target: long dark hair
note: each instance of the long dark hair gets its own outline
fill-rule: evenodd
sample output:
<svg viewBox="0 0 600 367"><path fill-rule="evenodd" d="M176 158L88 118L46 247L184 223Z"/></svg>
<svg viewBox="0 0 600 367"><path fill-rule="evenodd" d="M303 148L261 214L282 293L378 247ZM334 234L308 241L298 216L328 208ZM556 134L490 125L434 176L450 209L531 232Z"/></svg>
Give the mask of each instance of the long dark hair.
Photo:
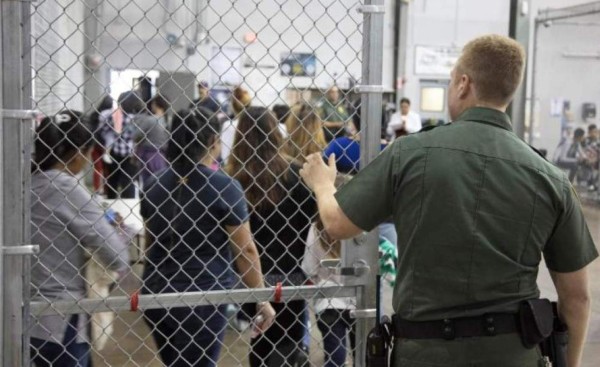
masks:
<svg viewBox="0 0 600 367"><path fill-rule="evenodd" d="M94 109L98 112L101 112L108 109L112 109L113 107L113 102L114 104L113 98L109 95L105 95Z"/></svg>
<svg viewBox="0 0 600 367"><path fill-rule="evenodd" d="M182 176L186 176L195 168L199 161L207 152L209 148L214 142L220 131L220 123L215 114L204 108L197 108L192 110L182 110L175 114L172 122L171 131L171 138L167 147L167 159L171 164L176 173Z"/></svg>
<svg viewBox="0 0 600 367"><path fill-rule="evenodd" d="M134 91L128 91L120 94L118 98L118 103L124 113L130 115L135 115L140 113L145 110L145 105L140 94Z"/></svg>
<svg viewBox="0 0 600 367"><path fill-rule="evenodd" d="M34 147L35 151L33 159L32 171L38 170L43 172L53 168L58 163L62 163L66 164L80 151L87 151L93 144L93 136L89 128L81 121L82 115L80 112L76 111L65 110L52 117L45 117L36 129L35 134Z"/></svg>
<svg viewBox="0 0 600 367"><path fill-rule="evenodd" d="M287 177L290 165L289 161L281 155L283 139L278 127L278 123L272 112L263 107L248 107L242 112L239 120L232 150L227 163L226 169L227 173L239 181L245 190L247 200L254 209L261 211L277 205L288 193L282 183Z"/></svg>

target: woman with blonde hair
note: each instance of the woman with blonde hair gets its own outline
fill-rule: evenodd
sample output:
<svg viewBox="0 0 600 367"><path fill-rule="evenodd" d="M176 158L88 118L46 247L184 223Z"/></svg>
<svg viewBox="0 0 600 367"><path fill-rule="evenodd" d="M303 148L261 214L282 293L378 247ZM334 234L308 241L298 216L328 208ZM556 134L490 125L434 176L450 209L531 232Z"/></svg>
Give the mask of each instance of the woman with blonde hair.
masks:
<svg viewBox="0 0 600 367"><path fill-rule="evenodd" d="M237 128L239 115L243 112L245 108L251 105L252 98L249 92L241 86L234 87L231 97L231 108L233 113L233 117L224 123L222 128L221 137L222 148L221 151L221 158L223 163L226 164L228 158L233 147L235 134Z"/></svg>
<svg viewBox="0 0 600 367"><path fill-rule="evenodd" d="M327 145L323 129L323 124L321 119L314 109L309 105L305 103L301 103L294 106L291 110L286 121L286 126L289 136L285 146L285 153L298 162L304 162L307 156L313 153L322 152Z"/></svg>

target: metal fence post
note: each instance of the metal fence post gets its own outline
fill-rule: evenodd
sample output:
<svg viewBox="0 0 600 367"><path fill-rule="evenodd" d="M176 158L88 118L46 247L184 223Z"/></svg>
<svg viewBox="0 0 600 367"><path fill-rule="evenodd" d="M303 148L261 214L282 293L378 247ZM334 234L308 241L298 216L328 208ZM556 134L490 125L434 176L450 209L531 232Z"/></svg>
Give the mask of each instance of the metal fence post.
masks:
<svg viewBox="0 0 600 367"><path fill-rule="evenodd" d="M4 294L0 292L0 361L4 361L4 303ZM4 66L3 61L4 50L3 48L4 42L3 43L4 34L4 12L0 12L0 65ZM0 251L0 285L4 285L4 255L3 251ZM3 90L3 81L2 74L0 74L0 110L4 109ZM2 169L0 169L0 192L3 192L4 188L4 174ZM0 118L0 142L4 136L3 125L3 120L1 115ZM4 202L1 194L0 197L0 214L4 217ZM4 224L2 220L0 220L0 238L4 238ZM0 162L3 162L3 152L0 148ZM2 4L0 4L1 9Z"/></svg>
<svg viewBox="0 0 600 367"><path fill-rule="evenodd" d="M83 26L85 38L84 39L85 44L83 52L85 53L84 83L83 88L84 97L83 102L85 111L92 110L100 99L108 93L106 85L110 83L110 74L109 67L103 62L96 66L90 60L93 58L103 58L99 54L99 50L101 42L99 35L100 26L97 14L102 12L101 7L103 2L98 0L84 0L83 3L85 16Z"/></svg>
<svg viewBox="0 0 600 367"><path fill-rule="evenodd" d="M527 142L531 143L533 139L531 135L532 130L527 130L526 127L528 126L526 121L527 95L526 95L528 79L527 77L529 70L533 71L534 65L534 61L529 59L525 67L525 77L516 92L513 101L507 110L511 118L516 135L525 140L525 133L529 134ZM529 51L530 19L528 11L531 2L524 0L511 0L509 27L509 36L521 43L527 52ZM530 58L530 54L526 56Z"/></svg>
<svg viewBox="0 0 600 367"><path fill-rule="evenodd" d="M362 128L361 135L361 167L364 167L376 157L380 151L382 100L382 76L384 5L384 0L366 0L360 11L364 14L363 31L363 44L362 87L358 89L362 93L361 106L361 124ZM378 266L378 229L368 235L361 256L371 267L371 271L366 279L367 286L360 287L357 296L357 309L374 309L377 290L375 286ZM361 318L357 320L356 339L356 355L355 366L365 366L365 357L366 337L373 324L373 319Z"/></svg>
<svg viewBox="0 0 600 367"><path fill-rule="evenodd" d="M2 246L17 246L26 242L25 228L30 224L24 220L28 217L25 196L28 178L28 167L29 157L25 159L28 143L28 134L24 134L23 119L4 116L2 120L1 132L2 152L2 176L8 180L3 179L2 194L2 228L11 228L11 231L2 231ZM28 59L25 55L30 35L28 27L30 6L29 2L1 1L2 31L2 76L2 109L27 110L30 103L30 88L24 87L31 79ZM2 360L4 366L23 366L24 349L29 347L23 344L23 311L22 307L23 285L23 259L19 257L9 257L10 261L3 262L3 304L2 315L4 319L2 336L3 351Z"/></svg>

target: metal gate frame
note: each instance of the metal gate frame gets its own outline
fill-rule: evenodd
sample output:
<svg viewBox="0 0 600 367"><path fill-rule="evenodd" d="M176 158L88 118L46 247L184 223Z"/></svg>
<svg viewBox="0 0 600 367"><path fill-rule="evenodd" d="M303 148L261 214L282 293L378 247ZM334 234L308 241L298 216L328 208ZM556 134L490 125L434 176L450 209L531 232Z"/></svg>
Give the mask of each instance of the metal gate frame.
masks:
<svg viewBox="0 0 600 367"><path fill-rule="evenodd" d="M0 170L2 190L0 200L2 212L1 231L2 238L0 256L0 277L3 290L2 308L0 312L2 345L1 354L2 366L24 366L29 358L28 338L24 333L28 317L27 302L29 295L29 272L30 259L22 258L32 253L32 247L23 246L29 241L29 202L30 164L32 137L30 124L34 115L30 110L32 94L30 60L30 2L21 1L1 0L0 5L0 45L2 90L0 94L0 142L1 166Z"/></svg>
<svg viewBox="0 0 600 367"><path fill-rule="evenodd" d="M380 152L382 101L383 92L382 75L384 7L384 0L367 0L361 10L364 15L363 26L362 71L362 86L358 87L361 97L361 127L364 126L361 132L360 153L361 169L371 162ZM366 275L365 285L358 287L357 300L357 310L375 310L376 304L376 295L379 291L376 286L376 272L378 268L378 255L379 231L377 229L366 235L364 241L365 245L355 250L358 256L369 264L373 270ZM370 313L369 318L358 318L356 328L356 366L364 366L366 358L366 342L367 336L374 323L374 314Z"/></svg>
<svg viewBox="0 0 600 367"><path fill-rule="evenodd" d="M0 93L0 133L2 166L0 170L0 186L2 190L0 201L3 217L0 227L3 247L27 244L30 235L29 220L30 161L32 140L30 123L35 114L31 110L32 88L30 43L31 31L31 5L29 1L0 0L0 58L2 62L2 89ZM0 251L0 282L3 286L3 301L0 307L0 323L3 366L29 366L29 343L27 335L29 316L86 312L118 311L141 308L145 309L195 305L243 302L251 298L257 301L274 300L274 288L182 293L120 297L109 297L105 299L83 299L79 301L46 303L40 302L29 303L28 261L13 257L5 258L7 251ZM308 286L283 287L280 299L311 299L335 296L356 296L357 302L356 355L355 366L365 365L365 342L375 314L375 278L378 265L378 232L374 231L349 242L353 246L345 246L342 265L355 275L348 278L345 285L324 287ZM384 11L384 0L366 0L357 10L363 14L362 85L355 87L361 95L362 112L361 117L361 160L363 168L380 153L382 83L382 58ZM27 247L19 251L12 249L11 254L30 254L34 248Z"/></svg>

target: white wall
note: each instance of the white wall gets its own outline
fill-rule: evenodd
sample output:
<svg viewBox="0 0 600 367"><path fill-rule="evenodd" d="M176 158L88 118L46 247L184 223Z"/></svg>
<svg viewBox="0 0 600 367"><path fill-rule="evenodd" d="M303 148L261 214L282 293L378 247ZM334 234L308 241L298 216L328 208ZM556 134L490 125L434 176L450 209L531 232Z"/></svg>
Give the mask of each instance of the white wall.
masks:
<svg viewBox="0 0 600 367"><path fill-rule="evenodd" d="M460 48L471 39L484 34L494 33L508 35L510 1L503 0L412 0L409 6L409 17L406 57L406 64L405 83L400 94L412 100L413 110L418 111L420 100L420 80L449 80L449 75L443 74L416 75L415 70L415 46L439 46ZM423 113L423 117L446 117Z"/></svg>
<svg viewBox="0 0 600 367"><path fill-rule="evenodd" d="M600 61L592 58L568 58L563 56L563 52L595 54L599 53L600 25L567 25L555 24L548 28L540 28L538 40L538 61L535 66L537 107L534 117L536 122L533 133L533 146L548 149L550 158L560 138L560 117L550 117L550 104L552 99L559 98L570 100L574 119L574 126L584 126L581 117L582 104L586 102L594 102L600 105ZM415 75L415 46L430 46L461 47L472 38L487 33L508 34L510 2L505 0L412 0L409 6L408 40L407 38L405 85L401 94L413 100L413 109L418 110L419 105L421 80L449 80L448 75ZM590 0L531 0L529 4L529 14L533 19L540 9L566 7L590 2ZM600 15L581 18L573 18L567 22L600 23ZM532 75L530 66L528 78L528 95L530 99L531 79ZM436 115L423 113L424 117Z"/></svg>
<svg viewBox="0 0 600 367"><path fill-rule="evenodd" d="M108 31L102 35L100 52L105 55L107 64L114 69L131 69L177 71L190 71L200 79L211 80L211 72L208 62L212 55L214 47L238 47L243 49L241 62L231 64L239 66L244 85L256 94L254 103L268 105L285 97L285 88L326 88L335 82L345 87L349 78L359 79L361 75L362 15L357 12L358 0L293 0L284 2L272 0L256 1L247 0L209 1L207 6L199 6L199 19L205 23L206 38L196 46L197 53L190 57L186 56L185 47L178 48L170 47L164 38L167 31L180 34L183 43L190 44L195 36L195 24L194 9L184 7L174 11L171 20L166 21L161 6L143 10L134 3L145 4L141 0L131 1L111 1L114 6L105 5L102 10L102 22ZM279 63L282 53L291 52L314 52L317 57L317 74L315 78L299 77L290 78L280 76ZM387 88L391 90L393 79L394 1L388 0L386 4L383 77ZM257 33L257 41L250 44L244 42L244 35L249 32ZM248 59L266 67L244 67ZM169 1L162 0L161 4L168 9ZM115 9L121 7L121 19Z"/></svg>
<svg viewBox="0 0 600 367"><path fill-rule="evenodd" d="M105 57L105 65L115 69L135 68L145 70L190 71L199 79L212 79L208 63L215 47L241 47L244 52L239 64L244 84L256 93L255 103L268 105L285 97L285 88L327 87L335 81L344 86L350 77L361 78L362 15L355 11L359 0L289 0L279 6L277 1L224 0L216 1L199 0L182 7L174 0L141 1L105 0L94 12L99 18L98 52ZM49 115L63 108L82 109L85 77L83 20L86 9L82 1L56 0L43 0L32 3L32 61L34 73L34 106ZM567 59L560 54L566 50L577 52L598 52L597 45L589 40L600 39L600 27L556 25L540 29L537 74L538 117L533 144L552 151L559 138L560 130L556 118L549 118L550 99L559 97L571 100L577 119L581 114L581 104L585 102L599 102L598 83L590 79L598 75L598 61L591 59ZM406 58L405 84L401 94L412 99L415 107L419 107L419 88L421 79L448 80L448 75L414 75L414 50L417 45L459 47L477 35L488 33L507 33L509 2L504 0L412 0L409 5L409 19ZM281 54L290 51L314 51L318 59L317 78L289 78L280 76L278 65ZM386 0L383 59L383 84L390 90L393 86L394 0ZM588 0L532 0L529 13L534 16L540 8L565 6L588 2ZM170 47L165 39L167 32L176 33L185 45L197 41L194 56L187 56L185 47ZM258 41L247 45L243 39L244 33L257 32ZM273 68L243 67L248 59ZM591 16L591 22L600 20Z"/></svg>
<svg viewBox="0 0 600 367"><path fill-rule="evenodd" d="M537 111L534 126L534 137L533 144L538 147L545 148L552 152L559 142L561 129L561 117L551 117L550 106L552 99L562 99L569 100L573 119L570 126L587 128L582 118L582 104L586 102L593 102L600 107L600 52L599 43L590 40L600 40L600 15L587 17L574 18L569 22L594 22L598 25L565 25L558 22L548 28L540 27L538 38L538 53L535 71ZM579 55L596 55L596 58L578 57L568 57L568 55Z"/></svg>
<svg viewBox="0 0 600 367"><path fill-rule="evenodd" d="M33 95L33 107L48 115L53 114L64 108L83 110L83 96L81 88L84 82L83 49L83 33L78 29L83 22L83 6L80 1L60 0L44 0L32 3L32 65L34 77Z"/></svg>
<svg viewBox="0 0 600 367"><path fill-rule="evenodd" d="M536 91L535 95L536 105L532 144L539 148L547 149L551 158L560 139L561 133L561 117L551 117L550 105L553 98L565 99L570 101L573 120L570 124L573 128L579 127L588 128L582 119L582 103L593 102L600 107L600 62L599 58L567 57L563 54L591 54L600 55L600 14L590 16L573 18L554 22L550 27L540 27L537 40L538 55L535 70ZM533 4L533 15L537 14L538 9L570 6L589 2L589 0L535 0Z"/></svg>

